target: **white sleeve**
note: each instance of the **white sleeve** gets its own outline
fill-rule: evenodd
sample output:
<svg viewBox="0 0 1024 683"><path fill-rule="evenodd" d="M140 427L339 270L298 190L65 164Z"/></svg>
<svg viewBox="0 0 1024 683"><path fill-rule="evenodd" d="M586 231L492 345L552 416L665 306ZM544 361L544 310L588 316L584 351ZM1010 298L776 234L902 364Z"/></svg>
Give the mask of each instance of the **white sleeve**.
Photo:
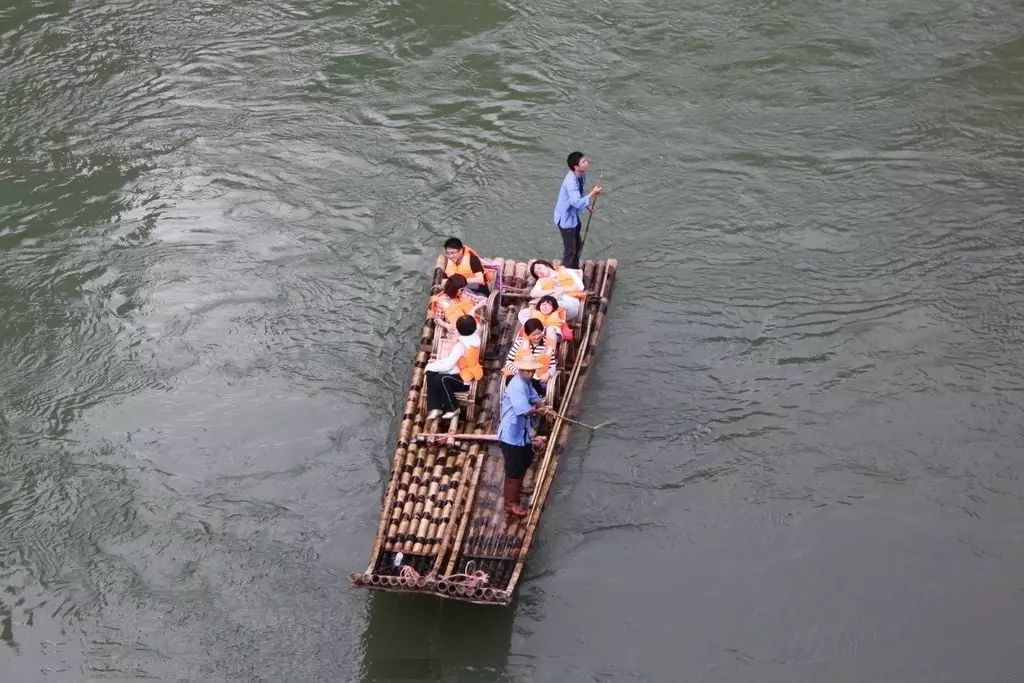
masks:
<svg viewBox="0 0 1024 683"><path fill-rule="evenodd" d="M511 370L515 370L515 360L516 354L522 346L523 340L521 337L517 337L517 338L512 345L506 357L506 369Z"/></svg>
<svg viewBox="0 0 1024 683"><path fill-rule="evenodd" d="M458 361L464 354L465 348L461 342L457 342L452 348L447 357L428 363L425 367L426 371L445 373L452 373L455 368Z"/></svg>

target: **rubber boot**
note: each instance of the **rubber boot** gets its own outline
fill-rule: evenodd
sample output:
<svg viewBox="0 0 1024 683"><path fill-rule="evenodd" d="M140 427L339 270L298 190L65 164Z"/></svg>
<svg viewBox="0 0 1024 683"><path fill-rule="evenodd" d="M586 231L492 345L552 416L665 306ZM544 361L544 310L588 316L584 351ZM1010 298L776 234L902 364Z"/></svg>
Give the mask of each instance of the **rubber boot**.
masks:
<svg viewBox="0 0 1024 683"><path fill-rule="evenodd" d="M522 484L522 479L512 479L506 478L504 484L503 498L505 502L504 508L507 514L519 517L526 517L529 511L519 503Z"/></svg>

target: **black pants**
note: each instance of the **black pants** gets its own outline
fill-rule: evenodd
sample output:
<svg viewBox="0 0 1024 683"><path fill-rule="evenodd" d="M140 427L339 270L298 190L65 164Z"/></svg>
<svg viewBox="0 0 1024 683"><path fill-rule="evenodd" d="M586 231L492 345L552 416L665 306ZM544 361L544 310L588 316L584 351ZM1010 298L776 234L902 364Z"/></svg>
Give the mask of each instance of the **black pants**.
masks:
<svg viewBox="0 0 1024 683"><path fill-rule="evenodd" d="M580 233L580 227L574 228L559 228L563 244L563 252L562 265L567 268L578 269L579 265L580 252L582 247Z"/></svg>
<svg viewBox="0 0 1024 683"><path fill-rule="evenodd" d="M471 283L466 286L467 291L471 293L476 295L485 297L490 295L490 288L485 284L475 284Z"/></svg>
<svg viewBox="0 0 1024 683"><path fill-rule="evenodd" d="M440 409L447 413L459 407L454 393L465 391L469 388L458 375L428 371L426 375L427 395L427 405L429 410Z"/></svg>
<svg viewBox="0 0 1024 683"><path fill-rule="evenodd" d="M505 474L508 479L522 480L533 459L533 448L530 444L523 446L512 445L499 441L499 445L505 461Z"/></svg>

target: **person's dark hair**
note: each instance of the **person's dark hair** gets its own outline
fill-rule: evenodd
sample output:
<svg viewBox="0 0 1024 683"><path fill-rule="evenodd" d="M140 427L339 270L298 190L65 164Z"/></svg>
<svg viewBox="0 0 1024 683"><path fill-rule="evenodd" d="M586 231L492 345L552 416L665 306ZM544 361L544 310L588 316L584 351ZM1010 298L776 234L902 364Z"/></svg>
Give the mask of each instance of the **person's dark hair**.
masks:
<svg viewBox="0 0 1024 683"><path fill-rule="evenodd" d="M529 318L524 324L524 332L527 336L538 331L542 331L544 327L540 320L536 318Z"/></svg>
<svg viewBox="0 0 1024 683"><path fill-rule="evenodd" d="M467 279L462 275L457 273L450 276L446 281L443 288L444 293L451 298L455 298L459 290L464 289L467 285Z"/></svg>
<svg viewBox="0 0 1024 683"><path fill-rule="evenodd" d="M581 151L574 151L567 156L567 162L569 169L574 170L584 155Z"/></svg>
<svg viewBox="0 0 1024 683"><path fill-rule="evenodd" d="M535 279L539 278L535 271L535 266L539 264L547 266L552 272L554 269L553 265L549 262L545 260L535 260L530 266L530 273Z"/></svg>
<svg viewBox="0 0 1024 683"><path fill-rule="evenodd" d="M455 237L450 237L444 242L443 249L463 249L464 246L461 240Z"/></svg>
<svg viewBox="0 0 1024 683"><path fill-rule="evenodd" d="M536 308L539 312L540 307L543 303L548 302L552 305L552 312L558 310L559 306L557 301L554 297L549 295L545 295L538 300Z"/></svg>
<svg viewBox="0 0 1024 683"><path fill-rule="evenodd" d="M456 321L456 329L459 334L463 336L467 336L476 332L477 328L477 324L475 318L472 316L467 314L459 317Z"/></svg>

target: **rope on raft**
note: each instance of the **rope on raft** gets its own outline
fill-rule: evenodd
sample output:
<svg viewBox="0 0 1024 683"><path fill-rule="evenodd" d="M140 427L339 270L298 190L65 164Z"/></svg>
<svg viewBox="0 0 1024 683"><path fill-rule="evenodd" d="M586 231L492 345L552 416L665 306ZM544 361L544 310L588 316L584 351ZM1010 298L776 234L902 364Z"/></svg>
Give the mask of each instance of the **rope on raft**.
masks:
<svg viewBox="0 0 1024 683"><path fill-rule="evenodd" d="M456 573L446 576L437 576L436 572L432 571L425 575L421 575L416 569L408 565L403 565L400 570L400 576L407 579L414 580L424 579L432 581L436 581L441 580L464 585L472 588L488 586L489 580L489 575L481 570L478 570L471 573Z"/></svg>

